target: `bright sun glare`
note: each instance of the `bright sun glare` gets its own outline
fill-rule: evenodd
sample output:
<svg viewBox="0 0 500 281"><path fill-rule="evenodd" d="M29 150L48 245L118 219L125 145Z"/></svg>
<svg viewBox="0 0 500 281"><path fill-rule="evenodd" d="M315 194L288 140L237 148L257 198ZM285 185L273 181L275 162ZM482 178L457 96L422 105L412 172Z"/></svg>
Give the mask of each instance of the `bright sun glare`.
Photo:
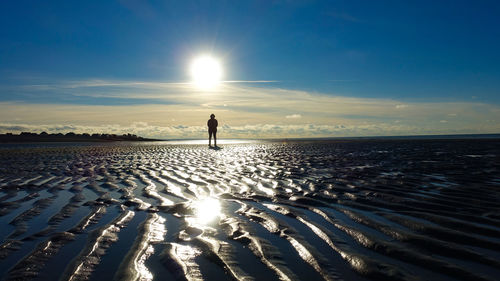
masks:
<svg viewBox="0 0 500 281"><path fill-rule="evenodd" d="M207 197L195 203L195 211L196 217L199 223L204 224L210 223L211 222L215 219L220 216L221 212L221 208L220 203L217 199L211 197Z"/></svg>
<svg viewBox="0 0 500 281"><path fill-rule="evenodd" d="M201 56L193 60L190 70L191 74L194 84L203 89L212 89L219 84L222 77L222 68L220 62L214 58L210 56Z"/></svg>

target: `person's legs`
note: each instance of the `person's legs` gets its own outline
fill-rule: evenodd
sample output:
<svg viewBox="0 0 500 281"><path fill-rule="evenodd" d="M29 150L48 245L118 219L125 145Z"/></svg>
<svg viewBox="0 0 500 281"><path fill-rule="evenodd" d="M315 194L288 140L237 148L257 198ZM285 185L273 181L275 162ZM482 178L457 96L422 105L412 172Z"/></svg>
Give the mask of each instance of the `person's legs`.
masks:
<svg viewBox="0 0 500 281"><path fill-rule="evenodd" d="M214 146L217 146L216 141L217 143L216 138L216 132L218 131L214 131L213 133L214 139Z"/></svg>
<svg viewBox="0 0 500 281"><path fill-rule="evenodd" d="M210 131L209 132L209 146L211 146L211 142L212 134L214 132Z"/></svg>

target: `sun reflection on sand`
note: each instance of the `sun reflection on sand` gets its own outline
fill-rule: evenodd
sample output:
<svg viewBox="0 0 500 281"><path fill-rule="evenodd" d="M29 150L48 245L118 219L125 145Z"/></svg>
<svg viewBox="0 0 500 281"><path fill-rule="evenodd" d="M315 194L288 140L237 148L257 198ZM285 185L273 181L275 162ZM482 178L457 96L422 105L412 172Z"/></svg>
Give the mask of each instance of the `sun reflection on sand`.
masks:
<svg viewBox="0 0 500 281"><path fill-rule="evenodd" d="M213 222L221 216L221 208L220 201L213 197L207 197L193 203L194 211L195 209L195 218L197 223L204 225L209 224Z"/></svg>
<svg viewBox="0 0 500 281"><path fill-rule="evenodd" d="M155 142L154 144L176 145L183 144L181 145L188 144L195 144L204 145L208 144L208 140L206 139L195 139L191 140L170 140L162 142ZM225 144L247 144L258 143L259 141L260 140L242 139L218 139L217 141L218 145Z"/></svg>
<svg viewBox="0 0 500 281"><path fill-rule="evenodd" d="M142 225L141 229L139 231L139 238L135 241L133 246L120 265L117 275L115 277L116 280L139 280L150 281L154 279L153 273L151 272L146 263L149 257L154 254L155 251L153 245L163 241L166 233L165 223L166 219L156 213L152 213L149 217Z"/></svg>

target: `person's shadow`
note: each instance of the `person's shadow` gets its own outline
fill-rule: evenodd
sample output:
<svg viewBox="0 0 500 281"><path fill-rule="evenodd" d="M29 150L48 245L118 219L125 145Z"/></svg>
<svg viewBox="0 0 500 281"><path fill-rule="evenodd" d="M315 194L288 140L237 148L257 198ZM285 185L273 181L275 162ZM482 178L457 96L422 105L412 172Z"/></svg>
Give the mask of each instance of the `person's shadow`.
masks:
<svg viewBox="0 0 500 281"><path fill-rule="evenodd" d="M210 146L209 149L216 150L221 150L222 148L218 146Z"/></svg>

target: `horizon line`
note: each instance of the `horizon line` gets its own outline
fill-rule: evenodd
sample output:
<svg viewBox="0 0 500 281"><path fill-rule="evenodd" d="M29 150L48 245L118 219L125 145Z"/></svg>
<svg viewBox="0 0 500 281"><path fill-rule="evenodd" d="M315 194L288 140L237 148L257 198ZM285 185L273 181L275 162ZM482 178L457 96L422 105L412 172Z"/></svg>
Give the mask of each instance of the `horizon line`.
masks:
<svg viewBox="0 0 500 281"><path fill-rule="evenodd" d="M500 132L498 133L470 134L433 134L411 135L401 135L379 136L349 136L327 137L305 137L301 138L293 137L271 138L218 138L218 140L317 140L340 139L360 139L383 138L409 138L413 137L417 138L434 137L447 137L452 138L484 136L485 137L496 137L500 138ZM177 138L175 139L161 139L158 141L172 141L195 140L206 140L199 138Z"/></svg>

